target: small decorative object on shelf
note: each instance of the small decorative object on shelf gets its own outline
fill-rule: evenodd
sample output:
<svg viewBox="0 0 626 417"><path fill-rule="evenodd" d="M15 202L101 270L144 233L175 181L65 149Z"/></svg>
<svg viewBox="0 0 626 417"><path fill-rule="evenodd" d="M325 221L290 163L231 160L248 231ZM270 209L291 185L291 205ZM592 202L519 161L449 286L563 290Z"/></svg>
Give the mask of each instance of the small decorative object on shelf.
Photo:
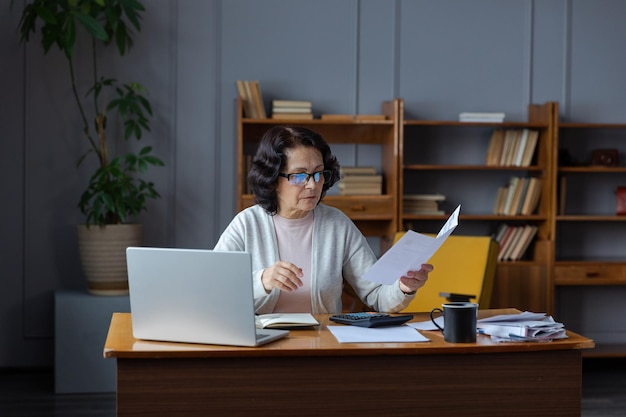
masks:
<svg viewBox="0 0 626 417"><path fill-rule="evenodd" d="M619 215L626 215L626 186L619 186L616 190L616 214Z"/></svg>
<svg viewBox="0 0 626 417"><path fill-rule="evenodd" d="M600 149L592 151L592 165L597 166L618 166L619 162L618 151L617 149Z"/></svg>

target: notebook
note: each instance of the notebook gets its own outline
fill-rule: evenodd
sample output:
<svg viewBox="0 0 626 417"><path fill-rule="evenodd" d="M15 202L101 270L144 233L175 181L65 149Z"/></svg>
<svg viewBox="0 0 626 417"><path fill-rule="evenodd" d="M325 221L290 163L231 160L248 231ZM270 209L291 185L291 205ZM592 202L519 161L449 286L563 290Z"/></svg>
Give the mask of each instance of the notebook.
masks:
<svg viewBox="0 0 626 417"><path fill-rule="evenodd" d="M126 250L128 271L130 303L132 319L133 336L137 339L177 342L245 346L258 346L289 335L289 330L257 329L255 325L251 258L248 252L222 252L209 250L137 247L130 247Z"/></svg>

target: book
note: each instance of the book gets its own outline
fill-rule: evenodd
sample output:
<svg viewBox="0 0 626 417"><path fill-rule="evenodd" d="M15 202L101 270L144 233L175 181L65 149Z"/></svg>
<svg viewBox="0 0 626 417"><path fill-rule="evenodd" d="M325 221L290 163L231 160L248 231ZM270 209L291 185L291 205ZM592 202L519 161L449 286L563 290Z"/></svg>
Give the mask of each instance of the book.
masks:
<svg viewBox="0 0 626 417"><path fill-rule="evenodd" d="M350 186L346 187L340 183L338 184L340 195L382 195L382 186Z"/></svg>
<svg viewBox="0 0 626 417"><path fill-rule="evenodd" d="M538 204L541 191L541 179L536 177L530 177L529 180L528 185L522 206L519 214L526 215L531 215L535 210Z"/></svg>
<svg viewBox="0 0 626 417"><path fill-rule="evenodd" d="M527 191L530 180L528 177L522 177L518 182L517 190L515 195L511 206L510 215L516 215L521 214L521 211Z"/></svg>
<svg viewBox="0 0 626 417"><path fill-rule="evenodd" d="M295 107L273 106L272 111L274 113L312 113L311 108L301 107Z"/></svg>
<svg viewBox="0 0 626 417"><path fill-rule="evenodd" d="M486 162L485 162L487 166L495 166L499 165L500 160L500 156L502 152L503 143L504 139L504 131L501 129L497 129L492 132L489 144L486 157Z"/></svg>
<svg viewBox="0 0 626 417"><path fill-rule="evenodd" d="M523 157L527 143L528 138L530 133L529 129L523 129L518 136L518 140L516 146L513 157L512 165L517 166L521 166Z"/></svg>
<svg viewBox="0 0 626 417"><path fill-rule="evenodd" d="M521 161L521 166L529 166L532 162L539 136L539 132L535 130L530 130L527 139L525 147L523 153Z"/></svg>
<svg viewBox="0 0 626 417"><path fill-rule="evenodd" d="M255 108L255 112L256 118L263 119L267 118L261 91L259 81L249 81L253 99L252 102Z"/></svg>
<svg viewBox="0 0 626 417"><path fill-rule="evenodd" d="M506 230L499 242L499 249L497 257L497 261L502 261L510 243L511 243L512 237L517 229L517 227L513 226L507 226Z"/></svg>
<svg viewBox="0 0 626 417"><path fill-rule="evenodd" d="M250 113L249 118L256 119L260 118L258 113L257 108L252 90L252 86L250 81L242 81L246 97L247 97L248 105Z"/></svg>
<svg viewBox="0 0 626 417"><path fill-rule="evenodd" d="M310 120L314 118L314 117L312 113L279 113L273 112L272 115L272 119L287 119L294 120L292 119L299 120Z"/></svg>
<svg viewBox="0 0 626 417"><path fill-rule="evenodd" d="M537 233L538 227L534 225L526 225L523 229L517 242L515 246L512 250L510 254L510 260L515 261L519 260L523 258L532 240Z"/></svg>
<svg viewBox="0 0 626 417"><path fill-rule="evenodd" d="M376 174L378 175L346 175L341 178L341 182L344 184L365 184L363 183L372 184L378 184L382 183L382 175Z"/></svg>
<svg viewBox="0 0 626 417"><path fill-rule="evenodd" d="M248 118L252 118L251 99L248 93L242 80L237 80L236 83L238 94L242 101L243 113L244 117Z"/></svg>
<svg viewBox="0 0 626 417"><path fill-rule="evenodd" d="M505 117L505 113L501 112L463 112L459 114L459 120L462 122L494 122L499 123L503 122Z"/></svg>
<svg viewBox="0 0 626 417"><path fill-rule="evenodd" d="M312 102L307 100L274 100L272 101L272 105L275 109L275 107L289 107L306 108L311 109L312 107Z"/></svg>
<svg viewBox="0 0 626 417"><path fill-rule="evenodd" d="M499 215L504 214L504 207L508 191L508 186L502 186L497 189L496 196L493 206L493 214Z"/></svg>
<svg viewBox="0 0 626 417"><path fill-rule="evenodd" d="M404 200L422 200L441 201L445 201L446 199L445 195L441 194L405 194L403 197Z"/></svg>
<svg viewBox="0 0 626 417"><path fill-rule="evenodd" d="M348 175L375 175L377 171L375 167L371 166L340 166L340 173L341 177Z"/></svg>
<svg viewBox="0 0 626 417"><path fill-rule="evenodd" d="M506 215L509 214L514 195L517 189L517 185L519 181L520 177L511 177L508 184L507 188L507 192L502 212L498 214Z"/></svg>
<svg viewBox="0 0 626 417"><path fill-rule="evenodd" d="M256 328L289 329L317 326L320 323L309 313L269 313L255 316Z"/></svg>
<svg viewBox="0 0 626 417"><path fill-rule="evenodd" d="M523 230L523 226L511 226L512 230L505 243L499 256L498 261L506 261L510 260L510 255L517 242L520 237Z"/></svg>
<svg viewBox="0 0 626 417"><path fill-rule="evenodd" d="M500 161L499 165L504 166L508 166L510 161L513 150L515 146L516 136L516 131L511 129L505 131L503 144L502 151L500 157Z"/></svg>

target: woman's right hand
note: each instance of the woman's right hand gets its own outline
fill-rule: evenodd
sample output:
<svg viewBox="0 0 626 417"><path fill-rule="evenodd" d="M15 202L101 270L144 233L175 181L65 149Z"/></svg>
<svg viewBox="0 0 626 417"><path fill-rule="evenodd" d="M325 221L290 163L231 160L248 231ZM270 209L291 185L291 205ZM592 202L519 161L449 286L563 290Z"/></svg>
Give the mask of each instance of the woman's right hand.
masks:
<svg viewBox="0 0 626 417"><path fill-rule="evenodd" d="M300 277L302 277L302 269L289 262L279 261L264 270L261 278L263 286L268 294L273 288L277 288L282 291L291 291L296 290L303 285Z"/></svg>

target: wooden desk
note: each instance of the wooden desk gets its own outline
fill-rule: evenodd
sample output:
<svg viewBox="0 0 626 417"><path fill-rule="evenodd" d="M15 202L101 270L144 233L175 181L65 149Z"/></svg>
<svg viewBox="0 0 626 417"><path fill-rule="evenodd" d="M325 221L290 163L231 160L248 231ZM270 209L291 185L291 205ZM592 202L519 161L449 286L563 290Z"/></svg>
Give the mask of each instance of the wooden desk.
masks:
<svg viewBox="0 0 626 417"><path fill-rule="evenodd" d="M493 343L488 336L479 335L476 344L453 344L444 342L440 332L422 332L432 341L423 343L375 343L339 344L327 329L328 316L319 316L320 329L292 331L289 337L258 348L149 342L137 340L132 337L130 313L114 313L104 349L105 358L117 358L117 411L119 417L138 416L316 416L498 416L581 416L582 359L580 350L593 347L593 341L571 332L568 339L544 343ZM501 314L515 310L486 310L481 315ZM417 313L414 321L427 321L427 314Z"/></svg>

